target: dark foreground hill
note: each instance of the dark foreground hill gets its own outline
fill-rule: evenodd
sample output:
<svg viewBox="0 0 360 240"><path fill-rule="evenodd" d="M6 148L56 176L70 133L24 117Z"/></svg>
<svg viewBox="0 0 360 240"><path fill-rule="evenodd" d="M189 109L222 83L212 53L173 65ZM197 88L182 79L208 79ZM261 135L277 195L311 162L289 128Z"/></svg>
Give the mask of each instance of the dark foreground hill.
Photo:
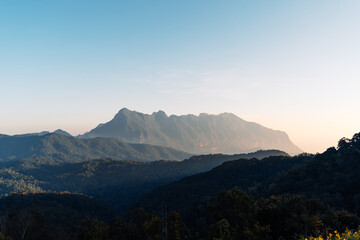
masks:
<svg viewBox="0 0 360 240"><path fill-rule="evenodd" d="M131 144L123 142L117 139L109 138L80 139L62 134L54 133L40 135L6 136L0 137L0 161L13 161L23 159L30 159L33 163L46 164L52 164L82 162L102 158L112 158L120 160L148 161L152 161L164 159L169 160L182 160L192 156L190 154L170 148L150 145L146 144Z"/></svg>
<svg viewBox="0 0 360 240"><path fill-rule="evenodd" d="M248 160L240 159L231 162L233 156L221 155L197 156L181 162L171 161L139 162L104 159L79 163L55 165L29 165L26 160L14 161L1 171L2 188L8 189L15 184L31 183L36 180L35 185L42 189L48 186L66 187L70 189L79 188L89 192L93 191L94 197L105 200L112 205L128 203L155 187L163 185L152 193L144 205L151 213L139 209L130 212L129 218L113 221L109 224L92 219L82 222L76 233L64 229L72 229L60 224L58 228L54 228L49 219L57 219L58 209L69 208L62 211L68 221L72 222L72 214L78 215L76 209L88 205L86 200L80 204L76 201L70 204L62 204L71 201L63 199L59 202L50 199L31 204L10 197L7 205L0 205L0 209L5 211L5 218L0 216L0 223L7 223L1 227L1 233L16 239L93 239L142 239L265 239L302 239L306 237L328 234L336 230L342 232L346 229L357 229L360 223L360 218L352 213L358 213L360 142L360 132L351 139L342 138L336 148L330 148L322 154L312 155L303 154L294 157L282 156L266 158L262 160L252 159ZM199 169L206 163L216 164L224 161L222 165L209 171L182 179L175 179L175 174L190 174L189 169ZM99 218L103 219L101 214L107 212L107 206L89 205L100 211ZM23 226L28 229L28 234L36 234L31 238L15 234L25 233ZM36 207L45 208L46 211L27 211ZM20 206L13 213L13 204ZM180 180L166 186L166 181L175 181ZM171 211L178 208L181 214ZM156 198L151 198L155 192Z"/></svg>
<svg viewBox="0 0 360 240"><path fill-rule="evenodd" d="M150 162L118 161L110 159L102 159L79 163L70 163L58 165L50 165L46 164L38 165L34 165L27 159L14 162L0 170L0 194L22 191L38 192L39 191L60 191L81 192L103 200L109 203L116 208L124 210L132 204L147 192L157 187L194 174L207 171L221 164L226 161L242 158L261 158L269 156L284 155L288 155L286 153L274 150L260 151L248 154L228 155L207 155L195 156L183 161L158 161Z"/></svg>
<svg viewBox="0 0 360 240"><path fill-rule="evenodd" d="M267 157L261 160L257 159L243 159L225 162L221 165L209 171L190 176L156 189L142 198L135 206L144 208L150 211L160 211L164 203L169 209L173 209L184 213L193 211L192 207L200 203L205 203L215 198L218 192L222 189L230 189L236 187L248 192L251 188L257 189L262 186L270 183L278 176L282 173L292 168L297 165L303 164L307 160L311 159L311 156L305 155L300 155L296 157L280 156Z"/></svg>
<svg viewBox="0 0 360 240"><path fill-rule="evenodd" d="M150 115L128 110L124 108L109 122L101 125L79 137L83 138L106 137L113 137L127 142L138 143L144 143L172 147L184 151L197 154L208 153L224 153L231 154L245 152L252 152L261 149L277 149L282 150L290 154L297 154L302 151L292 143L285 132L277 131L264 127L256 123L246 121L230 113L224 113L219 115L201 114L198 116L192 115L174 116L176 115L167 116L164 112L160 111Z"/></svg>
<svg viewBox="0 0 360 240"><path fill-rule="evenodd" d="M360 194L360 132L351 139L344 138L339 141L337 148L333 147L322 153L314 156L305 154L290 158L276 157L260 160L241 160L226 162L220 166L208 172L194 175L156 189L144 197L136 206L144 207L150 211L156 211L160 214L167 209L174 209L179 210L187 225L201 236L212 236L209 238L224 239L300 239L305 236L313 236L328 233L335 230L342 231L359 227L360 222L358 216L360 212L359 198ZM255 199L236 189L228 190L235 186L255 195ZM223 187L217 198L215 192Z"/></svg>
<svg viewBox="0 0 360 240"><path fill-rule="evenodd" d="M339 140L337 148L332 147L328 149L324 153L315 155L314 159L299 167L285 173L270 185L266 189L266 194L268 195L286 192L300 194L319 199L323 202L337 208L344 208L353 212L360 214L360 133L356 133L351 139L343 138Z"/></svg>
<svg viewBox="0 0 360 240"><path fill-rule="evenodd" d="M228 189L234 187L238 187L243 190L249 191L258 197L268 197L272 195L287 194L298 194L317 199L325 204L340 210L345 209L353 213L360 214L360 133L356 133L352 139L342 138L339 142L337 148L331 147L321 154L311 155L304 154L293 157L272 157L261 160L241 160L226 162L220 166L210 171L185 178L156 189L142 199L136 206L142 206L149 210L153 210L160 211L164 203L171 209L192 212L197 204L204 204L214 198L216 194L221 188Z"/></svg>
<svg viewBox="0 0 360 240"><path fill-rule="evenodd" d="M97 200L81 194L59 193L37 193L35 194L14 194L0 198L0 206L1 232L5 235L9 236L13 239L76 239L76 234L81 223L88 218L96 218L105 221L109 221L115 217L113 211L105 204Z"/></svg>

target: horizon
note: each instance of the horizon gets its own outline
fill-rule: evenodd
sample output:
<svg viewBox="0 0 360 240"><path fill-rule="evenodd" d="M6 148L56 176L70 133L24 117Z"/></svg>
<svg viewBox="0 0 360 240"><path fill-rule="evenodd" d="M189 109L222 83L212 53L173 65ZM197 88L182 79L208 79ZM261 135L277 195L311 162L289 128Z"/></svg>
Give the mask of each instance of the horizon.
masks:
<svg viewBox="0 0 360 240"><path fill-rule="evenodd" d="M13 136L27 134L35 134L45 132L54 133L59 130L60 130L64 131L68 133L73 137L78 137L89 132L99 126L107 123L114 119L119 112L123 110L127 110L133 112L140 113L145 115L149 115L149 116L160 112L164 112L167 117L176 116L185 116L190 115L198 117L202 114L217 116L224 114L232 114L234 113L228 112L224 112L216 114L217 113L206 113L204 112L196 114L183 114L179 115L175 114L169 114L164 111L160 109L156 111L154 111L150 113L144 113L136 110L130 109L123 107L110 119L107 121L99 123L94 127L93 128L86 131L73 134L73 133L61 128L42 130L30 132L23 132L9 133L5 135ZM248 121L234 114L235 116L249 123L253 123L261 125L262 127L269 128L266 126L262 125L256 122L250 121ZM290 141L294 143L290 137L286 132L279 129L274 129L268 128L271 129L271 130L283 132L289 137ZM316 152L316 153L320 153L324 152L327 148L333 147L337 147L337 143L332 146L328 146L324 151L320 152ZM304 153L310 153L312 152L307 152L300 148ZM345 137L351 139L353 135L349 136ZM270 149L259 149L262 150L272 150ZM6 134L1 132L0 132L0 134ZM244 152L239 152L239 154L243 153ZM278 149L273 149L276 150ZM315 153L314 151L313 154Z"/></svg>
<svg viewBox="0 0 360 240"><path fill-rule="evenodd" d="M351 138L355 133L360 132L360 114L356 109L360 100L357 91L360 86L360 33L357 29L360 24L360 1L283 1L275 2L259 1L255 2L237 1L194 1L171 2L160 0L155 2L139 1L125 2L67 1L6 2L0 3L0 79L2 92L0 96L0 133L12 135L61 129L75 136L91 130L101 123L109 122L122 107L148 114L160 110L164 111L168 116L205 113L218 114L226 112L232 113L248 122L255 122L265 127L286 132L292 142L306 153L324 152L328 147L335 146L341 137Z"/></svg>

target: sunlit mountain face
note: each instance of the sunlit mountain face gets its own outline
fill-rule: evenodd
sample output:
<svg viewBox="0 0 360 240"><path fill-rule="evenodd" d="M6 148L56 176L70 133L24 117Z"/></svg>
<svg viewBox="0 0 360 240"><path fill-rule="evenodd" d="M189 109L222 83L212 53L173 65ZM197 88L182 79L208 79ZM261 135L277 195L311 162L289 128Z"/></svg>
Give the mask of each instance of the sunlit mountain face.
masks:
<svg viewBox="0 0 360 240"><path fill-rule="evenodd" d="M134 143L145 143L170 147L184 151L197 154L208 153L223 153L230 154L255 151L261 149L276 149L284 151L290 154L297 154L302 151L291 142L289 138L285 132L272 130L253 122L248 122L230 113L225 113L217 115L205 114L195 115L167 116L164 111L155 112L151 115L129 110L125 108L120 110L112 120L104 124L101 124L96 128L81 136L80 138L111 137Z"/></svg>

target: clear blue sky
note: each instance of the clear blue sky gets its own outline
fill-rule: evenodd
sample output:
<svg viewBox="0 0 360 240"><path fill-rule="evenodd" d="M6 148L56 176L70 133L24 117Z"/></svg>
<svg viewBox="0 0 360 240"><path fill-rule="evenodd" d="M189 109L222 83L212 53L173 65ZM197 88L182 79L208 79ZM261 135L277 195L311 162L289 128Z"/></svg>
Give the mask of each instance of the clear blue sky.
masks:
<svg viewBox="0 0 360 240"><path fill-rule="evenodd" d="M0 132L8 134L31 132L61 128L75 135L90 130L100 123L108 121L123 107L146 113L161 109L170 114L188 114L232 112L245 120L257 122L267 127L286 131L294 143L304 150L310 152L320 152L335 144L340 137L349 137L360 130L360 37L360 1L239 1L177 1L173 0L153 1L89 1L39 1L0 1Z"/></svg>

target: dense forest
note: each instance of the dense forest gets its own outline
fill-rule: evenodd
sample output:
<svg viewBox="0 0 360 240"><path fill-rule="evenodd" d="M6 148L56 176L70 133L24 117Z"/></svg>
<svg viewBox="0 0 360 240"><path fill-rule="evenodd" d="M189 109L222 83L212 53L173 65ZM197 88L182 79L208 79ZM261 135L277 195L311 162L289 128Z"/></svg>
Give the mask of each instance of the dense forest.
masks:
<svg viewBox="0 0 360 240"><path fill-rule="evenodd" d="M324 153L315 155L312 161L310 161L291 170L278 177L275 181L264 189L264 194L269 195L283 193L283 192L300 194L318 199L325 203L338 208L343 208L360 215L360 133L356 133L352 139L343 138L339 140L337 148L333 147L327 149Z"/></svg>
<svg viewBox="0 0 360 240"><path fill-rule="evenodd" d="M194 211L193 207L200 203L208 201L216 197L219 191L223 189L229 189L237 187L245 191L255 192L261 186L268 184L283 172L303 163L307 160L311 159L312 155L300 155L296 157L280 156L267 157L261 160L257 159L243 159L228 161L210 171L190 176L166 185L155 190L146 195L139 201L137 206L149 210L159 211L161 208L161 202L166 202L168 208L182 212L188 212L190 215L187 219L194 219L190 214Z"/></svg>
<svg viewBox="0 0 360 240"><path fill-rule="evenodd" d="M121 161L107 158L87 161L78 163L71 163L67 162L59 163L48 163L44 160L39 164L40 157L33 157L10 161L3 162L0 171L0 194L9 194L12 192L28 192L59 191L80 192L104 201L121 211L125 210L146 193L158 187L187 176L207 171L227 161L242 158L262 158L270 156L288 155L282 151L272 150L265 150L252 153L231 155L216 154L195 156L182 161L169 161L161 160L157 161L145 162L126 160ZM46 155L42 157L46 160Z"/></svg>
<svg viewBox="0 0 360 240"><path fill-rule="evenodd" d="M346 211L335 210L316 200L303 196L286 194L257 199L237 188L227 190L221 190L216 198L201 206L195 217L194 225L183 220L181 214L173 210L167 209L165 205L163 211L159 213L146 211L141 208L135 209L122 216L115 216L113 211L103 203L83 195L62 193L14 194L0 199L1 213L1 232L0 239L122 239L130 240L145 239L167 239L171 240L184 239L291 239L297 239L301 237L326 233L334 229L341 231L356 228L360 223L359 217Z"/></svg>
<svg viewBox="0 0 360 240"><path fill-rule="evenodd" d="M334 231L343 232L358 228L360 224L359 211L359 196L360 132L351 139L342 138L337 145L320 154L302 154L292 157L277 151L263 151L245 156L235 155L207 155L195 156L183 161L161 161L149 162L117 161L110 159L93 160L88 162L54 165L30 165L21 159L2 169L2 189L7 189L13 184L34 183L33 192L14 193L1 198L0 239L173 239L224 239L302 239L306 237L325 235ZM53 186L58 189L45 190L45 186ZM136 197L128 197L136 192ZM79 181L83 184L75 187ZM34 231L41 226L41 231ZM75 191L83 193L70 194ZM51 193L55 190L62 193ZM257 158L253 158L255 154L259 154Z"/></svg>

